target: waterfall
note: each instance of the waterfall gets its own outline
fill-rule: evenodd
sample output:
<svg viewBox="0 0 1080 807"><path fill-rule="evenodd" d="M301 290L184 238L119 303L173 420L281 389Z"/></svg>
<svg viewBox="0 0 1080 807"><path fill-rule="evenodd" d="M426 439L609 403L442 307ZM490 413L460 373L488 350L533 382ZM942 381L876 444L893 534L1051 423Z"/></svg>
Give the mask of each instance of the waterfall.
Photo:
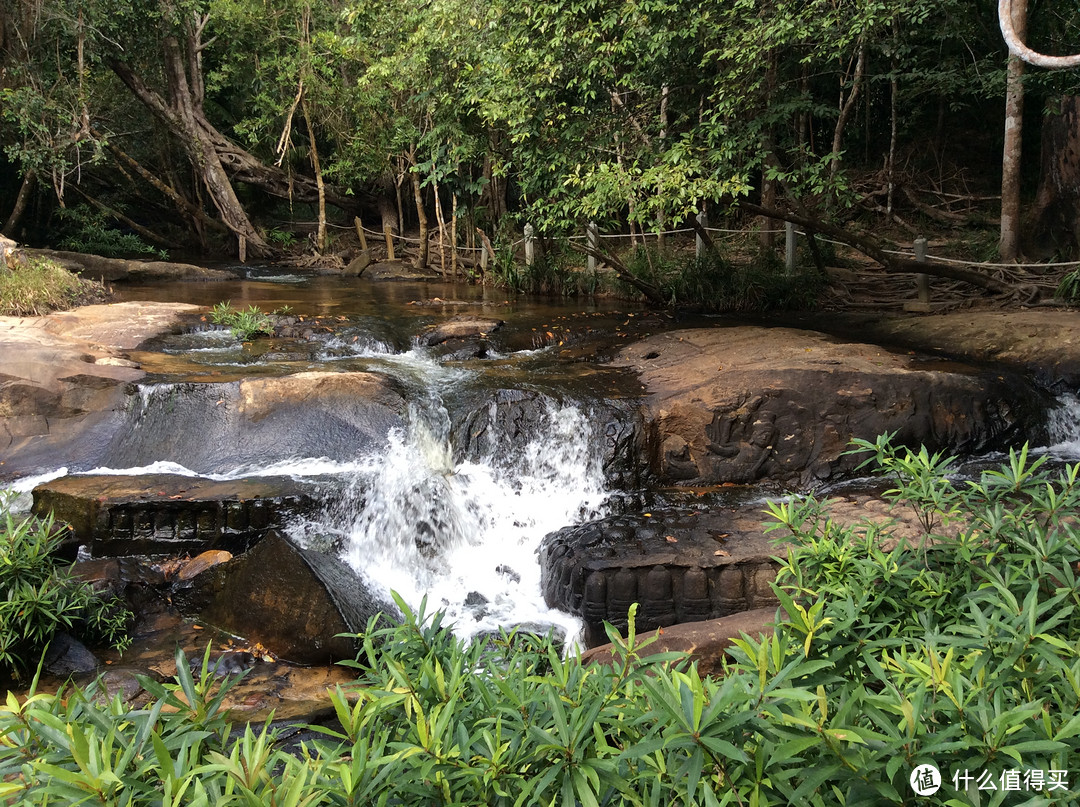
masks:
<svg viewBox="0 0 1080 807"><path fill-rule="evenodd" d="M1080 396L1072 393L1065 393L1059 396L1057 405L1049 410L1047 422L1048 452L1055 456L1072 461L1080 459Z"/></svg>
<svg viewBox="0 0 1080 807"><path fill-rule="evenodd" d="M392 432L385 451L362 458L344 493L320 518L297 527L299 538L330 534L346 560L384 595L394 590L415 609L426 595L429 609L443 609L456 633L464 637L521 624L555 628L574 638L580 624L567 614L549 610L542 601L536 549L548 531L602 514L608 494L603 477L601 453L588 412L580 406L544 399L544 415L534 435L516 449L509 435L489 432L480 456L456 460L448 413L442 405L412 406L407 428Z"/></svg>

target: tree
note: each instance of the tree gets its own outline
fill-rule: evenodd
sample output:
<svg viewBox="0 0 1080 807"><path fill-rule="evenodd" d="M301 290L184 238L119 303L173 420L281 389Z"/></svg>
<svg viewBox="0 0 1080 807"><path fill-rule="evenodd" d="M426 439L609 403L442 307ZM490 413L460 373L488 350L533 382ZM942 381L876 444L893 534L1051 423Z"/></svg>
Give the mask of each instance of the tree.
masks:
<svg viewBox="0 0 1080 807"><path fill-rule="evenodd" d="M1046 117L1043 130L1041 180L1034 206L1028 219L1028 229L1033 241L1045 241L1057 247L1070 249L1080 246L1080 109L1080 96L1063 96ZM1027 33L1027 0L999 0L998 16L1001 32L1010 52L1008 93L1006 104L1006 135L1003 161L1001 255L1004 260L1015 260L1019 255L1020 229L1020 149L1023 111L1023 63L1027 63L1051 70L1062 70L1080 67L1080 54L1068 56L1048 56L1034 51L1024 43ZM1055 235L1056 231L1066 233L1064 238Z"/></svg>

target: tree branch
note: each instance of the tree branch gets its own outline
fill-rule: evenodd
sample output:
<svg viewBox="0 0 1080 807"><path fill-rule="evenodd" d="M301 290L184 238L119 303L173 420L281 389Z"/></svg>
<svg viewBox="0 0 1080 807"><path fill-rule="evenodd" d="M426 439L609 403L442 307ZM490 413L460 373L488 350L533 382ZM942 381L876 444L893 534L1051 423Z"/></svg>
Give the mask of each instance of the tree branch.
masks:
<svg viewBox="0 0 1080 807"><path fill-rule="evenodd" d="M1070 69L1080 67L1080 54L1065 56L1048 56L1037 52L1031 49L1024 44L1014 27L1012 13L1012 0L999 0L998 7L999 26L1009 50L1013 55L1027 63L1050 70Z"/></svg>

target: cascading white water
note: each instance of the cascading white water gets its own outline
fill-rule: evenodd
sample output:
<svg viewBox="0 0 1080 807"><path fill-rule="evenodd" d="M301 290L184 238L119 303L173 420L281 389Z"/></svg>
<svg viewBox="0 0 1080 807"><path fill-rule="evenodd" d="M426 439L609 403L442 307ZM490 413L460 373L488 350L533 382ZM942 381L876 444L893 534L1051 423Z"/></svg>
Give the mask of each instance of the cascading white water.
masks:
<svg viewBox="0 0 1080 807"><path fill-rule="evenodd" d="M601 514L607 497L600 456L586 410L548 400L542 425L525 446L516 452L505 437L493 436L481 458L454 463L446 410L414 406L407 430L392 432L386 451L364 459L345 497L323 519L301 526L301 534L334 533L342 543L346 560L386 596L392 589L415 609L426 595L429 609L440 608L462 637L522 624L557 627L569 637L576 637L581 625L569 615L548 609L542 601L536 551L542 536L565 525Z"/></svg>
<svg viewBox="0 0 1080 807"><path fill-rule="evenodd" d="M1048 412L1047 428L1049 445L1046 449L1048 453L1066 460L1080 460L1080 396L1070 393L1065 393L1059 396L1057 405Z"/></svg>

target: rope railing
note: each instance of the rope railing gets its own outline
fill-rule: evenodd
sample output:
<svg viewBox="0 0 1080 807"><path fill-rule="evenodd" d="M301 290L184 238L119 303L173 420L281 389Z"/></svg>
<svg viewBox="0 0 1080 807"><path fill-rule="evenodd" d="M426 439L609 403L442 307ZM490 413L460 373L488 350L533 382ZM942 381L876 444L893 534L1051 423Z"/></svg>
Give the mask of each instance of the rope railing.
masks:
<svg viewBox="0 0 1080 807"><path fill-rule="evenodd" d="M926 260L953 265L990 269L1008 269L1022 271L1074 267L1080 267L1080 260L1036 263L974 261L929 254L925 254ZM694 228L679 228L675 229L641 231L633 233L596 233L593 237L600 240L631 239L676 235L695 234ZM701 229L712 235L730 235L753 236L764 234L777 235L787 233L786 229L753 230L722 228L704 225ZM915 256L915 247L904 249L882 249L884 254L908 257ZM850 244L825 237L815 232L814 237L821 242L851 248ZM409 244L421 244L422 240L394 233L392 239ZM472 247L459 245L455 248L460 252L470 252L483 253L486 249L483 245ZM386 233L358 225L363 232L379 238L385 237ZM570 235L565 240L573 242L589 241L590 235ZM512 250L527 244L528 238L518 238L508 245ZM353 230L357 228L327 222L329 226L343 230ZM802 230L794 230L798 236L808 237L809 233ZM312 222L298 222L302 224Z"/></svg>

